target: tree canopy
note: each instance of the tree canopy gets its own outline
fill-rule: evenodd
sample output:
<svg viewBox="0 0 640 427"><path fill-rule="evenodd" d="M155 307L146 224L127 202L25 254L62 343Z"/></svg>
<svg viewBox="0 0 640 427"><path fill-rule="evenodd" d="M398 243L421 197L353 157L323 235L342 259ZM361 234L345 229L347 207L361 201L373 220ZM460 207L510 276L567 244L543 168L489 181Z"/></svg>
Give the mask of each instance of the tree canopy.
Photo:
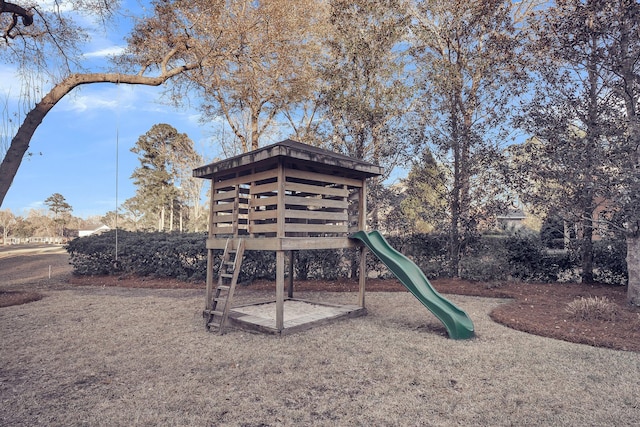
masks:
<svg viewBox="0 0 640 427"><path fill-rule="evenodd" d="M0 168L0 204L28 150L32 136L48 112L77 86L98 83L165 85L168 98L177 103L198 105L208 122L224 123L234 137L230 154L254 149L276 137L299 136L304 142L319 144L351 156L381 164L390 176L397 165L413 166L401 207L414 224L436 223L448 233L451 274L457 275L466 244L514 199L537 211L554 213L577 225L582 242L583 280L590 281L591 233L605 203L621 219L627 238L631 288L637 289L640 302L640 260L632 257L640 251L640 119L637 112L640 95L640 4L633 0L482 1L404 0L365 1L319 0L254 2L245 0L153 0L146 14L137 17L124 49L107 67L95 69L84 62L83 51L90 30L87 19L104 25L119 12L120 3L95 0L61 0L53 7L0 0L0 60L36 74L26 81L46 81L42 91L27 90L25 117L13 134ZM200 160L191 147L182 164L168 152L186 147L183 137L168 123L142 137L135 148L143 161L133 178L144 192L125 205L137 227L147 215L173 212L201 192L186 179L189 165ZM370 207L374 226L380 214L375 200L385 197L381 182L373 182ZM526 141L512 146L515 128L526 134ZM174 223L156 218L157 228L170 230ZM424 205L434 206L437 217L427 217Z"/></svg>

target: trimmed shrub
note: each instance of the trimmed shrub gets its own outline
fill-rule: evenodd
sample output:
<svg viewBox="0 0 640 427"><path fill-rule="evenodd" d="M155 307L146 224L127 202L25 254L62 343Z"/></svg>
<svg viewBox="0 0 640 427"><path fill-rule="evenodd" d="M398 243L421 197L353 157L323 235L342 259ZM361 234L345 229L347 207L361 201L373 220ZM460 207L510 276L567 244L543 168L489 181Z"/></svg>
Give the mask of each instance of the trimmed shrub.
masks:
<svg viewBox="0 0 640 427"><path fill-rule="evenodd" d="M150 233L118 231L118 255L116 260L116 235L114 230L102 234L74 239L66 247L71 259L75 274L82 275L118 275L127 274L156 277L167 277L192 281L203 280L206 276L206 268L207 256L205 246L205 235L198 233Z"/></svg>
<svg viewBox="0 0 640 427"><path fill-rule="evenodd" d="M116 261L115 252L115 230L101 234L75 239L68 244L66 249L70 255L75 275L130 275L174 278L185 281L206 281L207 258L206 243L206 233L155 233L118 231L118 256ZM350 264L344 258L341 250L322 250L320 251L298 251L296 258L296 272L299 277L311 279L332 279L348 275ZM271 251L245 251L239 283L249 283L257 279L275 280L276 272L275 253ZM214 269L219 265L223 250L214 251Z"/></svg>
<svg viewBox="0 0 640 427"><path fill-rule="evenodd" d="M206 235L202 233L174 233L118 232L118 258L115 257L115 232L111 231L103 234L75 239L66 246L76 275L131 275L175 278L181 280L202 281L206 279L207 252L205 247ZM511 279L533 282L553 282L574 279L579 264L574 252L568 251L549 252L534 235L504 235L481 236L466 247L464 256L460 262L461 278L477 281L501 281ZM388 238L390 245L414 261L428 278L448 277L449 271L447 236L443 234L417 234L403 237L394 236ZM298 279L322 279L333 280L340 277L350 277L358 266L358 251L350 250L297 251L295 265L295 274ZM595 241L594 272L599 282L618 285L626 283L625 245L623 240ZM275 280L275 253L271 251L246 251L239 280L243 284L259 279ZM367 259L367 271L376 272L383 278L394 277L379 259L370 255ZM218 265L222 254L222 250L214 252L214 265Z"/></svg>

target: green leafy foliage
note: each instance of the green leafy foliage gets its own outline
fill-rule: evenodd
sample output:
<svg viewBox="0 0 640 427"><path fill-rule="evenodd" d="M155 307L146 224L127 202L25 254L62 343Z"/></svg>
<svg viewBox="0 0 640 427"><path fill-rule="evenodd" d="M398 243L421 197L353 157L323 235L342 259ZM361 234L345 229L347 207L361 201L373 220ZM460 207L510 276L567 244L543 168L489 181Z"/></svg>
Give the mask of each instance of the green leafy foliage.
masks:
<svg viewBox="0 0 640 427"><path fill-rule="evenodd" d="M628 276L626 258L626 245L624 239L610 240L602 240L594 242L594 271L595 281L597 282L615 285L626 285Z"/></svg>
<svg viewBox="0 0 640 427"><path fill-rule="evenodd" d="M342 277L347 277L349 272L350 264L345 258L345 251L339 250L317 250L311 251L310 250L297 252L294 265L296 275L300 280L313 279L318 279L333 280Z"/></svg>
<svg viewBox="0 0 640 427"><path fill-rule="evenodd" d="M118 231L118 257L115 259L115 231L76 239L67 245L75 275L129 275L173 278L186 281L205 281L207 258L204 233L151 233ZM573 251L549 252L535 235L512 235L508 236L482 236L467 247L467 252L460 262L461 278L477 281L519 280L526 282L555 282L567 277L572 278L580 260ZM448 277L448 236L444 234L414 234L416 235L388 237L388 241L392 246L415 262L428 278ZM297 251L293 271L298 280L322 279L327 280L350 277L358 261L357 250L318 250L314 251ZM625 244L620 240L598 241L594 248L596 253L595 262L598 282L616 285L626 284ZM246 284L258 279L275 280L276 272L275 251L246 251L239 280ZM377 271L383 279L393 277L379 259L370 255L367 259L367 271ZM219 264L222 251L215 251L214 266Z"/></svg>
<svg viewBox="0 0 640 427"><path fill-rule="evenodd" d="M187 233L183 234L163 233L142 233L118 231L118 255L116 260L116 234L114 230L102 234L79 238L70 242L67 247L74 270L74 274L83 275L115 275L128 274L141 276L166 277L194 281L205 279L207 256L205 246L206 235L202 233Z"/></svg>

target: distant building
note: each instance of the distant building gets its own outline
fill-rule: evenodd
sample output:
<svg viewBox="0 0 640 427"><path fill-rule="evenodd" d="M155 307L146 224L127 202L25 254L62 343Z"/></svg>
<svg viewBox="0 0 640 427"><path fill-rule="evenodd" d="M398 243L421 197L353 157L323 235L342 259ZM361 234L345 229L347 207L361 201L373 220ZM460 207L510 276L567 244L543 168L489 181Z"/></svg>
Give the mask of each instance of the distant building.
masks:
<svg viewBox="0 0 640 427"><path fill-rule="evenodd" d="M100 234L106 231L108 231L111 229L108 226L103 224L96 228L91 230L78 230L78 237L84 237L96 234Z"/></svg>
<svg viewBox="0 0 640 427"><path fill-rule="evenodd" d="M524 227L524 220L526 219L526 215L522 209L516 209L510 209L506 214L502 215L498 215L496 218L498 224L501 229L506 230L516 230Z"/></svg>

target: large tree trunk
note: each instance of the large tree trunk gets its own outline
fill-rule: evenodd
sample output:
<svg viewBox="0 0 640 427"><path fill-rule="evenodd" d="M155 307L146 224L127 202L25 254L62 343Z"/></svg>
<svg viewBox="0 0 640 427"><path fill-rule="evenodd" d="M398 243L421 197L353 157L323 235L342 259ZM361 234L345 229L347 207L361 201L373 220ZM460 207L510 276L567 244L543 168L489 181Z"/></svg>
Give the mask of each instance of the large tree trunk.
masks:
<svg viewBox="0 0 640 427"><path fill-rule="evenodd" d="M640 236L628 234L626 238L627 250L626 258L628 274L628 282L627 299L629 303L636 306L640 306Z"/></svg>
<svg viewBox="0 0 640 427"><path fill-rule="evenodd" d="M147 77L139 75L128 75L116 73L104 73L72 74L53 87L34 107L26 116L13 139L0 166L0 207L28 150L30 142L36 130L50 110L66 95L77 86L93 83L118 83L157 86L163 83L172 77L185 71L195 68L198 64L190 64L164 71L159 77Z"/></svg>
<svg viewBox="0 0 640 427"><path fill-rule="evenodd" d="M620 20L620 35L615 54L622 54L622 60L614 70L620 76L623 84L615 89L624 102L628 129L629 146L632 150L630 154L633 160L632 172L637 174L640 167L640 155L639 151L640 143L640 119L638 105L638 77L636 65L637 61L637 49L634 41L637 37L633 19L629 19L637 12L637 7L627 7L623 9L625 13ZM632 217L629 221L629 228L626 233L627 253L626 259L628 274L628 284L627 299L630 304L640 306L640 236L636 227L640 218ZM633 204L638 203L637 197L637 187L633 189L636 197L631 199ZM636 174L633 178L637 178Z"/></svg>
<svg viewBox="0 0 640 427"><path fill-rule="evenodd" d="M251 143L251 150L257 150L259 147L259 112L254 109L251 109L250 118L250 129L251 133L250 137Z"/></svg>

